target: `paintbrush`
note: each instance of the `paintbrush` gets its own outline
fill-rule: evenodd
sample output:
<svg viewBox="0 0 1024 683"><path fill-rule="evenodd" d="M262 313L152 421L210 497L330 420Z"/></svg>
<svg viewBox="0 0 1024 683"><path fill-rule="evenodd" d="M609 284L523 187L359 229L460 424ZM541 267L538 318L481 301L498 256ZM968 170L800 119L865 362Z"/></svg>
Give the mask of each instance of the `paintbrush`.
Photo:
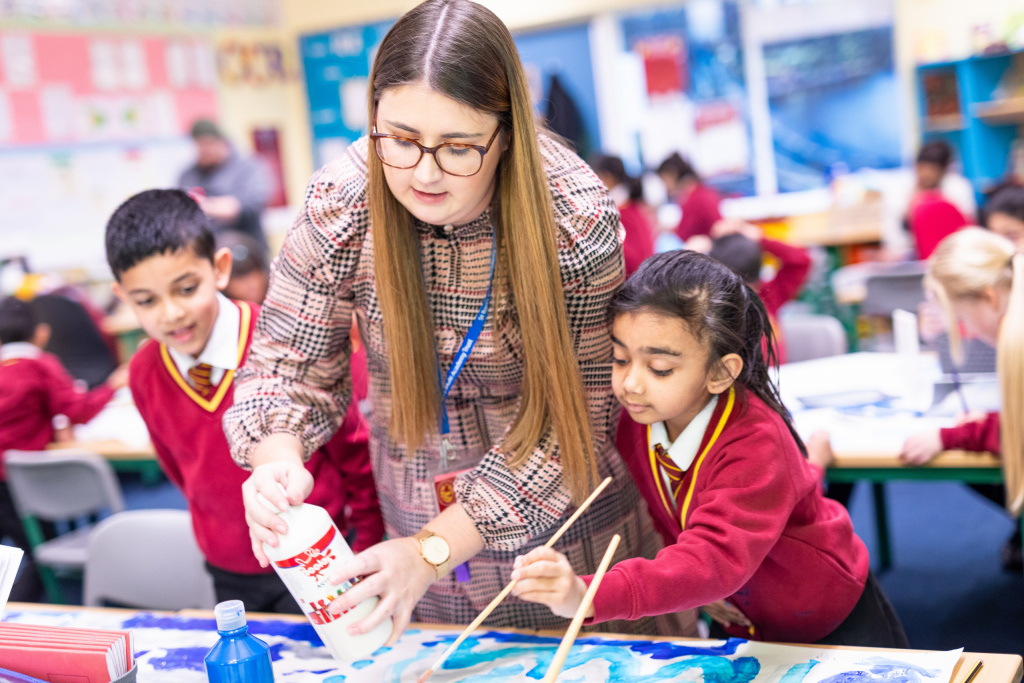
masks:
<svg viewBox="0 0 1024 683"><path fill-rule="evenodd" d="M620 536L616 534L612 539L601 562L567 631L560 644L544 679L542 683L554 683L574 642L592 604L596 593L620 540Z"/></svg>
<svg viewBox="0 0 1024 683"><path fill-rule="evenodd" d="M975 662L962 679L960 683L971 683L980 671L983 665L983 661L979 659Z"/></svg>
<svg viewBox="0 0 1024 683"><path fill-rule="evenodd" d="M518 582L513 580L506 586L443 653L426 672L417 679L417 683L424 683L435 671L440 669L446 660L468 636L473 631L480 626L483 622L511 591ZM612 480L609 476L591 494L549 540L544 546L549 548L553 546Z"/></svg>

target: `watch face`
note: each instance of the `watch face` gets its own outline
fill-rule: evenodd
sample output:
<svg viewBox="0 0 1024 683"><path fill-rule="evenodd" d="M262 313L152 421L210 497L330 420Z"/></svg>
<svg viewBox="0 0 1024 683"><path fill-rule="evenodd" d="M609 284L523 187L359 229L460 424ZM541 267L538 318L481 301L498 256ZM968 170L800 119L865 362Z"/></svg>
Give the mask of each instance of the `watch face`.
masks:
<svg viewBox="0 0 1024 683"><path fill-rule="evenodd" d="M439 565L448 560L450 553L450 549L448 544L441 536L432 535L423 540L421 545L424 558L432 564Z"/></svg>

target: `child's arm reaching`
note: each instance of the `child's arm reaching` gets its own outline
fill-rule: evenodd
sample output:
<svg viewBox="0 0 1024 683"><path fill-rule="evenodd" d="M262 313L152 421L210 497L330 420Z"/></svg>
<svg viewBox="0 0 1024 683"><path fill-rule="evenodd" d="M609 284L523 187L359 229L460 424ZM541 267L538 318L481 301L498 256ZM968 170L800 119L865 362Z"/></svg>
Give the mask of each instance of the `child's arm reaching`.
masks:
<svg viewBox="0 0 1024 683"><path fill-rule="evenodd" d="M554 614L567 618L573 618L582 601L588 587L575 572L564 555L547 547L538 547L523 556L516 557L511 578L519 583L512 589L512 594L525 601L543 604L549 607ZM585 617L592 618L594 613L592 605Z"/></svg>

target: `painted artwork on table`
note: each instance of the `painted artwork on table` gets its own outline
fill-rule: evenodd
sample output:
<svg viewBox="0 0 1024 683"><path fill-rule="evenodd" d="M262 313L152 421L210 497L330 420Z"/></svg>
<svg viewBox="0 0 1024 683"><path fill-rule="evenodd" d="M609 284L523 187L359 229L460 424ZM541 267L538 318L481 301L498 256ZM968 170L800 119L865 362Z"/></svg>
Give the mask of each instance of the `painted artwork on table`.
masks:
<svg viewBox="0 0 1024 683"><path fill-rule="evenodd" d="M703 681L707 683L947 683L960 653L854 651L774 645L742 640L674 642L615 638L611 636L584 635L576 640L558 679L565 682L620 681ZM262 620L249 623L250 632L270 644L276 680L294 682L353 683L366 680L381 683L415 681L460 633L452 629L409 629L393 647L380 648L373 658L344 665L332 660L309 624ZM135 634L138 680L158 680L166 683L207 681L202 659L218 639L213 619L144 613L12 611L3 616L3 621L96 628L131 629ZM545 676L560 639L512 632L480 631L467 639L430 680L436 683L503 681L539 681Z"/></svg>

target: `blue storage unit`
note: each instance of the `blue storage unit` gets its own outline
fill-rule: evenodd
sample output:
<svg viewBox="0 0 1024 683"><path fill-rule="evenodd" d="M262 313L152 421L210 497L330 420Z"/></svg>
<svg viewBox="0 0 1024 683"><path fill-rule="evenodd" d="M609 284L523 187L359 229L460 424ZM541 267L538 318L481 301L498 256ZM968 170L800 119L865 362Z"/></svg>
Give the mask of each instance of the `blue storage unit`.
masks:
<svg viewBox="0 0 1024 683"><path fill-rule="evenodd" d="M962 164L963 173L972 183L980 201L983 193L1007 174L1011 145L1020 136L1021 126L1024 122L1024 97L1013 97L1000 91L1000 86L1015 60L1024 65L1024 51L999 55L971 57L961 60L927 64L917 67L916 76L922 136L924 141L943 139L953 147Z"/></svg>

